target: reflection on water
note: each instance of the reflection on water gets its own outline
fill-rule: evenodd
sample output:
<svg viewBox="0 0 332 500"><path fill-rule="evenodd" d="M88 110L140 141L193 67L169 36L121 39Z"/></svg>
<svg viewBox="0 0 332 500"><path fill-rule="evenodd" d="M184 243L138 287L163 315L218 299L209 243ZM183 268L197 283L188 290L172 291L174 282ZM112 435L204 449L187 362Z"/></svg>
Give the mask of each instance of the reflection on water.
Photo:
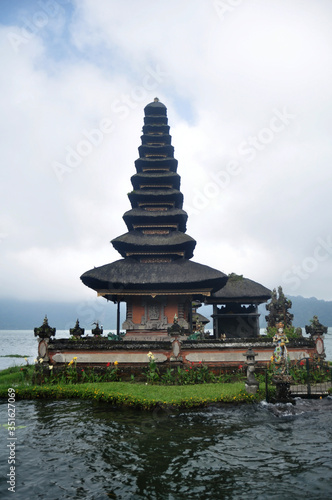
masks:
<svg viewBox="0 0 332 500"><path fill-rule="evenodd" d="M150 413L116 410L108 405L86 401L33 402L20 400L16 405L17 425L26 427L17 429L17 469L18 473L16 498L57 499L178 499L220 499L330 499L330 486L332 478L331 452L332 436L332 398L321 400L297 400L296 406L260 404L256 405L215 407L181 412L157 411ZM1 459L1 498L10 498L5 481L8 465ZM7 405L0 406L1 424L7 421ZM8 430L1 426L1 443L7 438Z"/></svg>

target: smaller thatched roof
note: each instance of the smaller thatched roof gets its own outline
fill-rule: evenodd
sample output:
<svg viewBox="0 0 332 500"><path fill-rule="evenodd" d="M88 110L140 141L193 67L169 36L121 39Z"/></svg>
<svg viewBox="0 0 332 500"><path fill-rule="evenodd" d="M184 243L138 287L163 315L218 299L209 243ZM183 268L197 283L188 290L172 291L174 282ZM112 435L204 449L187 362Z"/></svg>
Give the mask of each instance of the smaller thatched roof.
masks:
<svg viewBox="0 0 332 500"><path fill-rule="evenodd" d="M143 158L156 155L162 157L161 155L164 155L164 157L173 157L174 155L174 147L170 144L162 145L162 146L155 144L142 144L138 149L140 158Z"/></svg>
<svg viewBox="0 0 332 500"><path fill-rule="evenodd" d="M267 301L271 298L272 292L262 285L254 281L235 274L230 274L226 285L222 288L211 295L208 300L209 303L221 304L227 302L235 301L245 303L258 303Z"/></svg>
<svg viewBox="0 0 332 500"><path fill-rule="evenodd" d="M205 325L210 322L210 319L209 319L203 315L199 313L195 312L194 314L193 312L193 321L203 323L201 324Z"/></svg>
<svg viewBox="0 0 332 500"><path fill-rule="evenodd" d="M146 105L144 109L145 116L159 116L161 115L166 116L167 114L167 110L166 106L162 103L160 102L158 98L155 98L154 101Z"/></svg>
<svg viewBox="0 0 332 500"><path fill-rule="evenodd" d="M175 189L154 189L148 189L136 190L129 193L128 197L133 208L142 204L150 203L173 204L177 208L182 208L183 204L183 194L179 190Z"/></svg>
<svg viewBox="0 0 332 500"><path fill-rule="evenodd" d="M134 224L147 224L151 225L158 224L178 224L179 231L184 232L186 231L186 223L188 216L186 212L181 209L173 208L163 211L147 211L143 209L139 208L134 208L124 213L123 218L127 226L129 231L134 230Z"/></svg>
<svg viewBox="0 0 332 500"><path fill-rule="evenodd" d="M158 184L160 185L171 184L173 189L179 190L180 186L180 177L178 173L172 172L146 172L144 173L139 173L132 176L131 180L134 190L139 190L141 184L149 185Z"/></svg>
<svg viewBox="0 0 332 500"><path fill-rule="evenodd" d="M165 123L165 120L160 120L157 124L154 120L151 124L151 118L149 122L143 126L143 134L149 135L154 134L159 135L163 135L165 134L169 135L170 127L170 126ZM167 123L167 118L166 121Z"/></svg>
<svg viewBox="0 0 332 500"><path fill-rule="evenodd" d="M181 251L185 252L186 258L191 258L196 245L196 241L188 235L179 231L172 231L168 234L143 234L141 231L133 230L118 237L112 240L112 244L117 251L122 255L125 256L127 252L142 252L146 251L151 252L162 252Z"/></svg>
<svg viewBox="0 0 332 500"><path fill-rule="evenodd" d="M173 157L167 157L165 158L138 158L135 162L136 171L141 172L145 169L158 169L165 170L166 165L170 171L177 172L178 161Z"/></svg>

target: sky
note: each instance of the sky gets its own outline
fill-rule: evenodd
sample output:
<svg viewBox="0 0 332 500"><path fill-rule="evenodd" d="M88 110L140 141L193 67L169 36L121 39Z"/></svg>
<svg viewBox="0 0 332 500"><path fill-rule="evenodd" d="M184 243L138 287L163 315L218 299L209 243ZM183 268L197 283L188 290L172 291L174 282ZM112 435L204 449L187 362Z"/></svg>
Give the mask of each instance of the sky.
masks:
<svg viewBox="0 0 332 500"><path fill-rule="evenodd" d="M145 106L156 97L166 105L184 198L184 208L189 214L187 233L198 241L192 260L229 273L236 272L271 289L281 286L286 294L332 300L331 151L332 117L332 3L328 0L218 0L170 0L166 2L145 0L0 0L1 95L0 268L0 298L15 298L24 300L83 301L96 296L95 292L82 284L80 277L86 270L121 259L109 241L127 231L121 215L131 207L126 194L132 190L130 178L135 172L134 162L137 158Z"/></svg>

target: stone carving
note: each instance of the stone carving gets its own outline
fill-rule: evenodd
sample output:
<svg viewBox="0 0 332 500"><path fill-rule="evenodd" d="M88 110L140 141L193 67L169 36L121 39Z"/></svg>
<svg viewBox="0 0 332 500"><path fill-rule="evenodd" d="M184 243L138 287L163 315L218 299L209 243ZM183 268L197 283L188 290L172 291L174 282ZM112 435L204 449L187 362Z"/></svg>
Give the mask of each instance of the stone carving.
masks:
<svg viewBox="0 0 332 500"><path fill-rule="evenodd" d="M179 324L177 315L175 314L174 316L173 323L171 327L167 328L168 334L168 335L175 336L180 335L184 333L184 328Z"/></svg>
<svg viewBox="0 0 332 500"><path fill-rule="evenodd" d="M70 329L70 335L74 337L79 338L84 335L85 329L80 327L79 325L79 321L77 318L76 322L75 327Z"/></svg>
<svg viewBox="0 0 332 500"><path fill-rule="evenodd" d="M93 324L97 326L95 328L91 330L92 334L96 337L100 337L103 333L103 326L99 327L99 322L94 322Z"/></svg>
<svg viewBox="0 0 332 500"><path fill-rule="evenodd" d="M314 356L315 359L320 360L325 359L326 356L324 344L324 334L326 334L328 329L327 327L321 324L316 314L310 321L311 325L306 325L305 328L306 333L310 335L311 339L315 340L316 344L316 352Z"/></svg>
<svg viewBox="0 0 332 500"><path fill-rule="evenodd" d="M306 325L305 328L306 333L310 335L313 338L320 336L321 336L327 333L328 328L320 323L318 317L315 315L310 321L311 325Z"/></svg>
<svg viewBox="0 0 332 500"><path fill-rule="evenodd" d="M134 323L132 319L133 317L133 311L132 302L128 301L130 302L127 302L126 315L126 320L123 322L122 327L125 330L134 330L136 325Z"/></svg>
<svg viewBox="0 0 332 500"><path fill-rule="evenodd" d="M35 336L40 338L41 339L50 339L51 336L55 336L56 330L56 328L49 327L47 315L46 317L46 314L42 325L42 326L38 328L39 327L34 328L34 334Z"/></svg>
<svg viewBox="0 0 332 500"><path fill-rule="evenodd" d="M123 322L122 327L125 330L133 330L135 329L135 325L131 319L127 319Z"/></svg>
<svg viewBox="0 0 332 500"><path fill-rule="evenodd" d="M278 287L278 295L275 288L272 293L271 302L265 306L269 313L265 318L267 322L267 328L271 328L276 327L277 323L282 322L285 328L291 326L294 315L288 311L292 306L292 302L286 298L282 290L281 286Z"/></svg>
<svg viewBox="0 0 332 500"><path fill-rule="evenodd" d="M159 320L160 314L160 305L158 304L149 304L148 307L148 311L149 319L152 320Z"/></svg>
<svg viewBox="0 0 332 500"><path fill-rule="evenodd" d="M256 380L255 375L255 364L256 366L255 356L258 354L253 351L251 346L250 346L247 351L247 352L242 355L246 356L247 370L247 378L245 386L247 392L251 394L255 394L256 393L259 386L259 382Z"/></svg>
<svg viewBox="0 0 332 500"><path fill-rule="evenodd" d="M144 302L145 310L145 314L146 315L142 316L141 325L144 325L146 329L150 330L154 330L166 329L167 324L168 324L166 315L164 317L164 311L165 303L158 303Z"/></svg>

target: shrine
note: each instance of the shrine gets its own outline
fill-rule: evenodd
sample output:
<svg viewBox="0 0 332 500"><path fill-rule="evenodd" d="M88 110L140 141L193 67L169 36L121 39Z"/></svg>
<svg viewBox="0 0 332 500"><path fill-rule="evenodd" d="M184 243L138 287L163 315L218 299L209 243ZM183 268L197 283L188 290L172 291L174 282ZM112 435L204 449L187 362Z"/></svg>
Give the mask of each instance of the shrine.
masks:
<svg viewBox="0 0 332 500"><path fill-rule="evenodd" d="M274 348L272 339L259 336L259 320L258 305L271 299L271 291L256 282L233 273L228 275L218 270L192 260L196 240L186 234L187 214L183 209L183 195L180 189L180 177L177 171L178 163L175 159L165 105L156 98L144 108L144 124L139 149L139 157L135 162L136 173L130 178L133 189L128 195L131 208L122 215L128 231L110 241L122 258L111 263L91 269L81 276L82 282L106 300L117 305L117 319L116 332L103 337L103 327L96 323L90 335L83 337L84 331L77 321L69 339L50 339L51 332L46 335L40 327L39 358L58 366L70 363L73 357L80 366L103 366L116 363L126 376L138 372L149 363L149 353L153 352L155 362L165 369L171 365L206 363L213 370L229 365L235 366L243 362L243 358L254 345L257 364L268 364ZM313 352L315 342L302 339L289 348L291 359L298 359ZM204 326L210 320L196 310L203 304L213 306L213 335L205 335ZM120 324L120 303L126 303L126 316ZM267 308L276 308L276 300ZM253 378L252 383L254 389L256 384Z"/></svg>
<svg viewBox="0 0 332 500"><path fill-rule="evenodd" d="M232 273L228 277L227 283L224 287L217 291L212 293L206 302L213 305L214 335L215 338L249 338L258 337L260 334L258 305L267 301L271 296L270 290L258 283L254 281Z"/></svg>

